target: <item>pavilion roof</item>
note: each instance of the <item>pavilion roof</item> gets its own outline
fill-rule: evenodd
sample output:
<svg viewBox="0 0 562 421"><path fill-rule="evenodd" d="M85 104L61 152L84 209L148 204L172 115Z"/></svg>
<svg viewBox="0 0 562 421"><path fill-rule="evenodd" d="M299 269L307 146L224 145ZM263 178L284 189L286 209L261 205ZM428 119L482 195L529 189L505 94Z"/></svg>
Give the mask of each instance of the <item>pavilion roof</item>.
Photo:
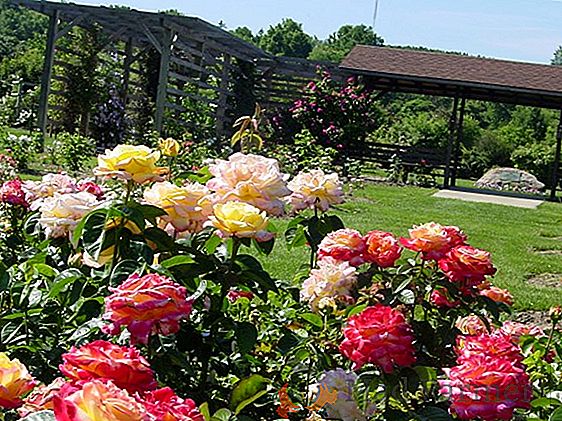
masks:
<svg viewBox="0 0 562 421"><path fill-rule="evenodd" d="M340 68L354 74L363 75L367 84L375 89L453 97L460 96L464 98L549 108L562 109L562 66L556 66L477 57L454 54L417 51L395 48L371 46L356 46L341 64Z"/></svg>

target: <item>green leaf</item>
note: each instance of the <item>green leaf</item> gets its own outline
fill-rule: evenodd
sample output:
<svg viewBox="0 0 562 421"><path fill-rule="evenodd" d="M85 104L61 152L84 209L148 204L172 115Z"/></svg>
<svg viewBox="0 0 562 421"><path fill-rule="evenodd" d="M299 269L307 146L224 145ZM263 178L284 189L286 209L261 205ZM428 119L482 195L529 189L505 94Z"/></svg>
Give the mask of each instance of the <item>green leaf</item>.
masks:
<svg viewBox="0 0 562 421"><path fill-rule="evenodd" d="M302 318L310 323L316 327L321 328L323 327L323 322L322 318L318 315L314 313L305 313L301 315L301 319Z"/></svg>
<svg viewBox="0 0 562 421"><path fill-rule="evenodd" d="M299 226L288 228L284 234L287 247L290 250L294 248L301 247L305 245L307 241L304 229L304 227L300 225Z"/></svg>
<svg viewBox="0 0 562 421"><path fill-rule="evenodd" d="M270 381L257 373L238 382L233 391L230 402L230 408L238 415L244 408L258 399L266 393L267 393L267 387Z"/></svg>
<svg viewBox="0 0 562 421"><path fill-rule="evenodd" d="M409 289L405 289L400 292L397 297L401 302L407 305L411 305L415 303L415 295L413 291Z"/></svg>
<svg viewBox="0 0 562 421"><path fill-rule="evenodd" d="M205 402L199 406L199 410L202 416L204 417L205 421L211 421L211 417L210 413L209 406L208 402Z"/></svg>
<svg viewBox="0 0 562 421"><path fill-rule="evenodd" d="M346 314L346 315L348 318L352 316L360 313L367 308L368 305L366 304L360 304L362 305L351 306L353 307L348 307Z"/></svg>
<svg viewBox="0 0 562 421"><path fill-rule="evenodd" d="M56 421L55 416L53 411L50 411L46 410L48 411L43 411L37 412L27 416L27 417L21 419L21 421Z"/></svg>
<svg viewBox="0 0 562 421"><path fill-rule="evenodd" d="M253 244L260 254L268 256L269 255L270 255L273 249L275 243L275 239L273 238L268 241L265 241L261 242L254 239L252 241Z"/></svg>
<svg viewBox="0 0 562 421"><path fill-rule="evenodd" d="M206 240L205 245L205 249L208 255L213 254L214 254L219 245L222 243L222 239L216 235L213 234Z"/></svg>
<svg viewBox="0 0 562 421"><path fill-rule="evenodd" d="M74 248L76 248L85 230L87 224L90 229L94 224L95 221L98 228L101 226L101 231L99 228L97 231L98 237L102 233L105 226L105 222L107 213L107 209L101 209L93 211L80 220L80 221L76 226L73 233L71 241ZM91 240L91 237L88 239Z"/></svg>
<svg viewBox="0 0 562 421"><path fill-rule="evenodd" d="M225 408L221 408L223 409L220 409L216 412L215 413L211 419L211 421L227 421L231 420L232 412Z"/></svg>
<svg viewBox="0 0 562 421"><path fill-rule="evenodd" d="M534 399L531 403L531 407L536 408L546 408L552 406L558 406L562 403L559 400L545 397L540 397L542 398Z"/></svg>
<svg viewBox="0 0 562 421"><path fill-rule="evenodd" d="M239 351L243 355L247 354L253 349L257 341L258 335L257 329L252 323L248 322L241 322L236 325L235 330L236 337Z"/></svg>
<svg viewBox="0 0 562 421"><path fill-rule="evenodd" d="M178 255L166 260L162 262L161 261L161 266L167 269L178 266L194 264L195 260L190 256L186 255Z"/></svg>
<svg viewBox="0 0 562 421"><path fill-rule="evenodd" d="M110 276L110 283L113 287L119 285L126 279L131 275L139 270L143 265L139 262L134 260L123 260L116 265L112 272Z"/></svg>
<svg viewBox="0 0 562 421"><path fill-rule="evenodd" d="M300 340L295 334L288 330L279 340L277 344L278 349L280 353L284 355L287 354L300 344Z"/></svg>
<svg viewBox="0 0 562 421"><path fill-rule="evenodd" d="M562 406L561 406L553 412L549 419L549 421L562 421Z"/></svg>
<svg viewBox="0 0 562 421"><path fill-rule="evenodd" d="M437 374L435 369L431 367L421 366L417 366L413 368L413 369L418 375L420 381L426 390L430 390L435 384L437 378Z"/></svg>
<svg viewBox="0 0 562 421"><path fill-rule="evenodd" d="M163 230L159 228L155 227L148 227L144 232L144 236L147 241L151 241L158 247L158 251L168 251L174 248L174 240Z"/></svg>
<svg viewBox="0 0 562 421"><path fill-rule="evenodd" d="M145 204L141 204L134 202L129 203L128 207L139 211L142 216L147 220L154 223L155 219L158 217L167 215L166 211L156 206Z"/></svg>
<svg viewBox="0 0 562 421"><path fill-rule="evenodd" d="M68 285L79 279L83 278L85 276L78 269L72 268L64 271L57 276L51 286L48 296L49 298L53 298L57 296L66 289L67 285Z"/></svg>
<svg viewBox="0 0 562 421"><path fill-rule="evenodd" d="M44 276L48 278L53 278L57 276L59 272L54 268L46 264L42 263L39 263L32 266L36 274L39 274Z"/></svg>

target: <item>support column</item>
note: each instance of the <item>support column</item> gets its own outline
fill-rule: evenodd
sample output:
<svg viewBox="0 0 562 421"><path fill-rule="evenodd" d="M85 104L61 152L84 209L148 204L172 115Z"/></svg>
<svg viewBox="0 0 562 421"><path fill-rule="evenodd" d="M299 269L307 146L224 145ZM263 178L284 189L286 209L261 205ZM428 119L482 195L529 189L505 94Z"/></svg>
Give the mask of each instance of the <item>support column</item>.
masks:
<svg viewBox="0 0 562 421"><path fill-rule="evenodd" d="M128 98L130 78L131 70L131 66L134 60L133 55L133 50L134 46L132 37L128 37L125 47L125 55L123 69L123 84L121 90L121 98L123 102L123 106L126 108Z"/></svg>
<svg viewBox="0 0 562 421"><path fill-rule="evenodd" d="M556 149L552 172L551 184L551 190L550 199L555 201L559 179L560 161L561 157L562 139L562 112L561 110L559 123L557 131L556 139L557 141L556 145Z"/></svg>
<svg viewBox="0 0 562 421"><path fill-rule="evenodd" d="M165 106L167 95L167 91L169 66L171 55L172 39L173 35L171 30L169 28L165 28L162 40L159 76L156 101L155 122L155 129L158 133L162 133Z"/></svg>
<svg viewBox="0 0 562 421"><path fill-rule="evenodd" d="M229 66L231 61L231 57L229 54L223 53L223 63L221 75L221 80L219 86L219 91L218 106L216 112L216 130L217 138L219 139L226 135L226 114L227 102L228 98L227 95L229 84ZM240 116L235 116L236 119Z"/></svg>
<svg viewBox="0 0 562 421"><path fill-rule="evenodd" d="M52 72L55 52L55 46L58 28L59 15L59 11L56 9L50 17L49 26L47 34L47 38L42 78L41 79L41 87L39 100L38 117L38 127L45 136L48 122L48 100L50 92Z"/></svg>
<svg viewBox="0 0 562 421"><path fill-rule="evenodd" d="M460 149L462 144L463 138L463 130L466 99L463 97L461 100L457 129L456 143L454 147L453 162L453 166L451 172L451 180L450 182L451 186L456 187L456 183L459 164L460 158Z"/></svg>
<svg viewBox="0 0 562 421"><path fill-rule="evenodd" d="M454 98L452 114L449 123L449 136L446 155L445 171L444 178L443 188L447 189L450 187L451 169L451 163L453 150L453 146L457 124L457 114L459 99L457 95Z"/></svg>

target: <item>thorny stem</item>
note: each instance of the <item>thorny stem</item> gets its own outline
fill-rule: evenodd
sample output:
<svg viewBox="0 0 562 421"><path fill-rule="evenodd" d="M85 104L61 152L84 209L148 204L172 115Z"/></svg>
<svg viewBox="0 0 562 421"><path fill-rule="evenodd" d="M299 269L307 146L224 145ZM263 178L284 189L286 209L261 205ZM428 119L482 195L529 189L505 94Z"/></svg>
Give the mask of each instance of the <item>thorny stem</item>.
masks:
<svg viewBox="0 0 562 421"><path fill-rule="evenodd" d="M113 255L112 260L110 274L113 272L117 263L117 259L119 252L119 248L118 244L121 237L122 231L126 223L126 218L122 217L119 225L115 231L115 235ZM126 192L124 204L125 208L127 206L130 200L134 187L134 180L128 180L126 187Z"/></svg>

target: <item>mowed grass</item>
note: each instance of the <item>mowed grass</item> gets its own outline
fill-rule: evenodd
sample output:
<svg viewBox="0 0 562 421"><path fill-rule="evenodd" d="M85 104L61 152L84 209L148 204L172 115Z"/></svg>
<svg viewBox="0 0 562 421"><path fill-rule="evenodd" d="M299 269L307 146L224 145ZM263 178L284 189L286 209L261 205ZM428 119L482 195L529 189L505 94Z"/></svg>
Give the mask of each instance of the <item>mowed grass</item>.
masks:
<svg viewBox="0 0 562 421"><path fill-rule="evenodd" d="M341 217L347 227L355 228L364 233L374 229L387 230L398 236L407 236L407 231L412 225L433 221L446 225L458 225L469 237L470 245L490 251L498 271L494 281L497 286L509 289L515 297L515 308L521 310L542 310L562 303L562 289L534 286L527 283L529 276L546 273L562 274L562 204L544 203L537 209L525 209L498 205L466 202L432 197L435 190L410 187L400 187L380 185L369 185L354 192L345 204L339 206L335 213ZM270 258L262 259L267 270L278 278L291 279L301 266L308 261L307 250L302 249L287 251L283 239L279 239ZM560 250L560 254L538 254L537 250ZM287 219L274 222L280 230L284 229Z"/></svg>

